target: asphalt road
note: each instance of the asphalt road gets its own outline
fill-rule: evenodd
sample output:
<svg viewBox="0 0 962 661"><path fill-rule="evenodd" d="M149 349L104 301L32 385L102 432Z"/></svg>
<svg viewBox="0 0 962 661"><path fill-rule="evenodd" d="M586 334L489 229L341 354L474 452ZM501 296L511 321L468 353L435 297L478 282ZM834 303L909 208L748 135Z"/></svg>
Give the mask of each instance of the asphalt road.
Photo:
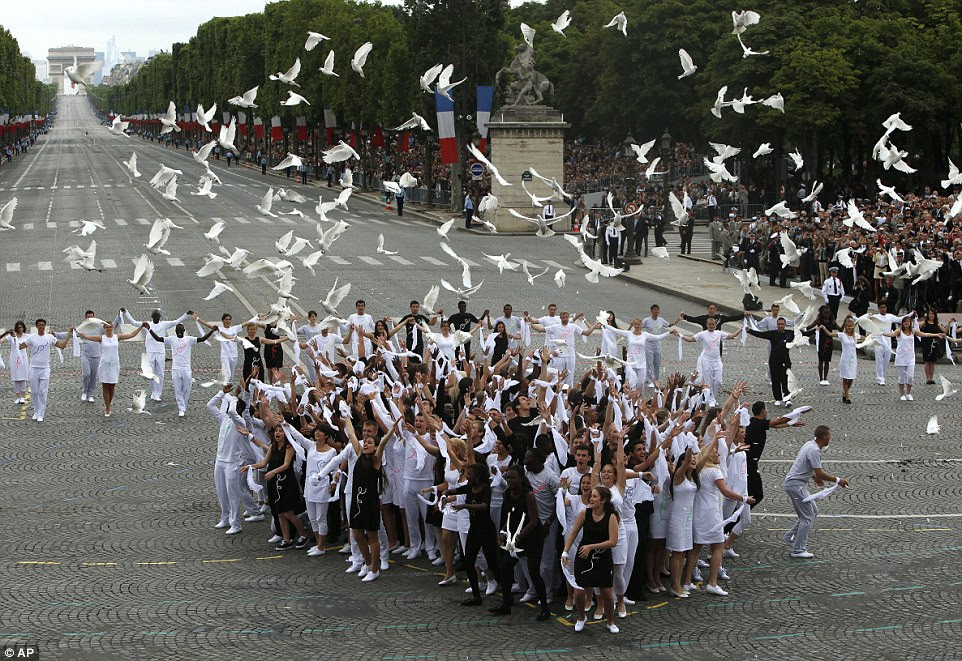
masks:
<svg viewBox="0 0 962 661"><path fill-rule="evenodd" d="M123 346L124 369L112 418L104 419L100 403L80 403L77 358L54 367L47 419L41 424L30 421L30 405L15 406L5 385L0 410L0 509L5 533L0 543L0 644L34 642L48 659L292 658L305 659L734 658L958 658L962 513L962 427L957 398L936 404L934 387L918 386L914 403L899 402L892 386L875 386L872 363L862 360L851 407L841 405L835 371L829 389L815 385L812 349L796 351L795 364L803 390L798 403L814 405L806 428L771 433L763 465L767 500L756 510L751 530L738 547L741 559L728 561L729 598L655 599L635 605L617 637L594 624L578 635L564 615L542 624L523 606L505 622L459 605L461 589L438 588L435 569L423 560L394 565L375 584L361 586L336 553L315 559L271 550L266 524L248 524L241 535L227 537L210 527L216 520L212 474L216 429L202 405L211 393L195 386L187 418L178 420L169 387L147 417L125 412L130 396L145 383L135 375L140 346ZM46 317L57 330L78 322L87 306L106 318L123 304L141 318L158 305L170 317L191 308L212 321L228 310L237 320L266 309L276 296L269 282L223 271L237 292L204 302L212 284L193 275L212 246L202 236L218 217L227 223L221 242L250 250L253 257L278 257L274 243L286 231L313 239L313 223L296 217L262 218L253 207L269 186L288 183L281 178L214 162L223 182L214 201L188 194L202 169L186 154L139 139L109 136L81 98L63 98L56 127L25 157L0 169L0 203L17 195L16 230L0 234L0 321L7 328L18 318ZM313 308L337 279L354 285L341 310L348 313L355 298L364 297L373 315L400 314L442 277L457 281L460 269L439 249L435 226L389 212L358 197L346 213L332 213L352 225L312 276L298 264L295 294L302 309ZM485 281L469 309L499 311L504 302L538 313L550 302L591 315L610 307L623 318L642 315L657 301L668 318L693 305L614 279L590 286L562 238L483 236L452 231L451 246L475 263L474 282ZM851 479L852 488L820 503L822 515L810 546L818 556L811 562L791 561L780 537L793 518L779 485L795 452L816 424L833 427L828 468ZM149 298L126 285L154 218L164 216L179 224L168 244L170 259L159 256ZM764 379L764 346L726 346L726 382L748 377L762 400L770 397ZM482 252L526 259L550 270L531 287L520 273L500 273L480 257ZM145 183L162 163L183 170L178 204L166 201ZM62 248L75 243L85 247L94 237L102 273L69 269L62 261ZM195 377L216 372L216 350L199 345L194 354ZM99 220L107 227L84 240L71 233L80 219ZM667 369L691 370L696 352L688 346L682 364L669 344ZM118 162L137 152L142 179L131 182ZM301 209L309 216L322 188L293 186L310 199ZM398 259L375 254L376 237L381 232ZM568 285L560 290L551 279L559 265L568 269ZM936 413L943 431L936 436L925 435L925 422ZM456 298L443 292L438 305L453 312ZM939 367L953 380L962 382L958 367Z"/></svg>

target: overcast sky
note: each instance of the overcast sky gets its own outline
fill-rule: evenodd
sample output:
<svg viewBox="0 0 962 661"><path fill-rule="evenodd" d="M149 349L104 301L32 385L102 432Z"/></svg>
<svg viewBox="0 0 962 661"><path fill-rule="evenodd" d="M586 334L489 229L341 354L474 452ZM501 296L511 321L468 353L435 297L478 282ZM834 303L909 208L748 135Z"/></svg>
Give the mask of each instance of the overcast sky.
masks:
<svg viewBox="0 0 962 661"><path fill-rule="evenodd" d="M97 51L104 51L109 38L114 34L120 51L134 51L143 57L152 49L169 51L172 43L186 41L195 34L197 26L216 16L235 16L263 10L266 0L123 0L42 0L39 6L20 0L1 0L0 23L19 41L21 51L29 53L33 59L46 58L48 48L69 45L93 47ZM383 4L400 4L402 0L388 0Z"/></svg>

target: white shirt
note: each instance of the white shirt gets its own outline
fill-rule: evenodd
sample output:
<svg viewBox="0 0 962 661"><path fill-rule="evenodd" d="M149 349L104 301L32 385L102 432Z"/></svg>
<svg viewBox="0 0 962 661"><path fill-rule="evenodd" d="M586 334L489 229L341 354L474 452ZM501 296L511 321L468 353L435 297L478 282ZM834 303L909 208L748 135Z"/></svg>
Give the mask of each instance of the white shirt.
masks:
<svg viewBox="0 0 962 661"><path fill-rule="evenodd" d="M823 296L826 304L829 302L829 296L844 296L845 292L844 287L839 278L833 276L826 280L822 287Z"/></svg>
<svg viewBox="0 0 962 661"><path fill-rule="evenodd" d="M181 338L175 337L164 337L164 344L170 348L172 361L172 370L183 370L190 371L191 367L191 360L192 348L197 342L197 338L192 336L185 336Z"/></svg>
<svg viewBox="0 0 962 661"><path fill-rule="evenodd" d="M327 335L319 334L315 335L308 340L307 344L316 356L323 356L332 361L336 358L335 346L343 343L343 339L340 335L329 332Z"/></svg>
<svg viewBox="0 0 962 661"><path fill-rule="evenodd" d="M701 358L713 360L720 360L720 350L722 339L727 334L717 330L713 331L703 330L693 336L702 346Z"/></svg>
<svg viewBox="0 0 962 661"><path fill-rule="evenodd" d="M227 358L236 358L238 355L237 341L236 340L237 334L240 328L239 326L232 326L228 328L219 327L219 331L225 336L229 336L231 341L220 342L221 346L221 356Z"/></svg>
<svg viewBox="0 0 962 661"><path fill-rule="evenodd" d="M581 332L580 328L570 322L567 324L555 324L545 327L546 340L564 340L566 344L562 346L551 343L551 349L557 351L560 356L573 356L575 349L575 341L576 331Z"/></svg>
<svg viewBox="0 0 962 661"><path fill-rule="evenodd" d="M352 313L348 319L348 325L341 330L347 333L351 324L358 326L369 332L373 332L375 328L373 317L369 314L358 315L357 313ZM356 332L352 337L352 351L356 356L358 353L358 340L359 336ZM370 339L364 338L365 355L371 355L372 345Z"/></svg>
<svg viewBox="0 0 962 661"><path fill-rule="evenodd" d="M29 353L29 362L30 368L43 369L49 369L50 365L50 347L56 344L57 340L55 336L46 332L44 335L28 335L21 342L28 345L27 350Z"/></svg>
<svg viewBox="0 0 962 661"><path fill-rule="evenodd" d="M160 337L164 337L169 329L174 327L187 319L189 315L185 314L175 320L166 321L162 321L158 323L148 322L148 328ZM164 344L156 341L149 333L146 333L145 346L146 353L164 353ZM133 319L129 312L125 312L124 315L128 323L139 326L143 323Z"/></svg>

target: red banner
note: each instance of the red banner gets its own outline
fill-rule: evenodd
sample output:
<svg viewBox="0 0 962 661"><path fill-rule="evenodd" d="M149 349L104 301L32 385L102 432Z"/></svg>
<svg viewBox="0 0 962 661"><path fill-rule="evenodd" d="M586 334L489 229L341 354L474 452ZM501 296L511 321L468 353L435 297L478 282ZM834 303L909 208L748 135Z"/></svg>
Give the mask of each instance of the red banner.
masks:
<svg viewBox="0 0 962 661"><path fill-rule="evenodd" d="M377 125L374 132L371 142L372 146L383 148L385 147L385 141L383 133L381 126Z"/></svg>
<svg viewBox="0 0 962 661"><path fill-rule="evenodd" d="M258 117L254 119L254 134L255 138L259 140L264 138L265 133L264 128L263 122L261 118Z"/></svg>
<svg viewBox="0 0 962 661"><path fill-rule="evenodd" d="M306 123L306 118L301 116L296 118L296 137L298 141L307 141L308 137L308 131Z"/></svg>
<svg viewBox="0 0 962 661"><path fill-rule="evenodd" d="M283 131L281 123L281 118L276 115L271 118L271 139L276 142L279 142L283 140Z"/></svg>
<svg viewBox="0 0 962 661"><path fill-rule="evenodd" d="M402 133L398 146L399 151L404 152L409 152L410 136L410 132L406 131Z"/></svg>

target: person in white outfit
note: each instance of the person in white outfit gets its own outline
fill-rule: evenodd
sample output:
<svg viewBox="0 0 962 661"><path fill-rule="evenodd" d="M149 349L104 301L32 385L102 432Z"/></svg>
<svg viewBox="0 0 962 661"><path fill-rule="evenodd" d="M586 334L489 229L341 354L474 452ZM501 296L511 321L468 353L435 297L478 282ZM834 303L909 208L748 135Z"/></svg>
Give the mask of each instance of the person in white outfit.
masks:
<svg viewBox="0 0 962 661"><path fill-rule="evenodd" d="M713 399L717 403L723 378L723 366L721 358L721 343L723 339L731 339L737 336L741 331L737 330L727 334L722 331L716 330L716 321L713 317L709 317L706 322L708 328L693 335L695 336L679 335L686 342L698 342L703 348L698 360L698 364L703 373L698 375L702 383L706 383L710 386Z"/></svg>
<svg viewBox="0 0 962 661"><path fill-rule="evenodd" d="M213 328L200 338L186 335L184 325L178 323L175 327L175 337L161 337L152 330L146 322L142 327L146 328L154 340L170 348L172 364L171 371L176 403L177 403L179 417L185 417L190 393L192 380L191 359L193 346L200 342L206 341L218 328Z"/></svg>
<svg viewBox="0 0 962 661"><path fill-rule="evenodd" d="M10 371L10 376L15 396L14 404L22 404L26 403L27 385L29 373L28 351L19 347L26 334L26 327L23 321L17 320L13 329L0 334L0 339L6 338L10 346L7 366Z"/></svg>
<svg viewBox="0 0 962 661"><path fill-rule="evenodd" d="M240 327L232 325L232 316L228 313L223 313L220 327L218 327L196 316L197 323L210 330L216 330L225 341L220 342L221 375L226 377L227 382L232 379L238 358L237 337Z"/></svg>
<svg viewBox="0 0 962 661"><path fill-rule="evenodd" d="M627 362L625 369L628 385L632 388L643 389L648 380L647 371L647 354L646 347L649 341L659 342L665 337L676 332L674 330L654 335L643 330L643 322L639 317L632 321L631 330L622 330L608 326L604 327L609 331L625 338L627 342Z"/></svg>
<svg viewBox="0 0 962 661"><path fill-rule="evenodd" d="M140 327L125 334L115 334L113 323L106 320L103 324L103 334L96 335L77 332L78 336L88 344L97 346L96 365L93 369L98 376L102 387L105 410L105 417L111 417L111 404L114 397L116 386L119 380L120 370L119 341L131 339L141 331ZM85 393L90 393L85 383ZM91 393L88 401L94 401Z"/></svg>
<svg viewBox="0 0 962 661"><path fill-rule="evenodd" d="M244 421L237 411L238 405L243 406L236 397L229 395L233 385L228 384L208 401L207 408L219 424L214 471L215 487L220 507L220 519L214 527L218 529L228 528L227 533L232 535L241 532L240 518L241 502L246 493L242 488L239 480L243 443L249 442L237 429L245 429ZM252 501L248 505L248 511L255 509Z"/></svg>
<svg viewBox="0 0 962 661"><path fill-rule="evenodd" d="M916 359L915 350L915 338L945 338L945 333L925 333L913 327L912 317L904 317L901 321L899 328L892 332L882 333L886 337L896 337L895 365L898 372L898 384L901 401L913 401L912 391Z"/></svg>
<svg viewBox="0 0 962 661"><path fill-rule="evenodd" d="M366 305L364 300L360 299L356 301L356 312L348 317L347 323L342 325L340 330L342 334L347 334L353 326L359 328L369 333L373 333L375 329L375 325L372 315L365 313ZM359 356L358 345L359 340L364 342L364 355L369 356L372 354L372 341L361 333L355 333L350 336L353 356Z"/></svg>
<svg viewBox="0 0 962 661"><path fill-rule="evenodd" d="M560 322L555 324L545 325L532 321L526 314L524 319L530 324L532 329L538 332L544 332L546 337L546 344L552 351L551 367L560 371L567 370L563 382L573 387L576 368L575 337L579 335L586 336L592 332L575 324L584 314L580 313L576 314L574 319L570 319L570 312L562 310L560 314Z"/></svg>
<svg viewBox="0 0 962 661"><path fill-rule="evenodd" d="M316 425L312 432L313 441L309 439L285 422L281 425L291 441L300 444L306 452L305 483L304 495L308 516L315 535L316 544L307 551L307 555L313 557L325 554L325 543L328 532L328 509L331 498L331 481L329 475L321 475L322 469L337 455L337 450L329 445L328 441L336 436L336 430L315 417Z"/></svg>
<svg viewBox="0 0 962 661"><path fill-rule="evenodd" d="M885 379L888 366L893 354L891 339L884 337L876 337L874 353L876 372L876 378L878 385L886 385ZM885 331L891 332L895 324L900 324L902 317L889 313L887 303L883 301L879 303L878 308L879 312L871 316L871 319L880 323Z"/></svg>
<svg viewBox="0 0 962 661"><path fill-rule="evenodd" d="M654 303L650 309L650 316L642 321L642 330L652 335L645 344L645 355L647 379L650 384L660 383L662 356L662 341L653 337L662 335L674 324L660 316L660 306Z"/></svg>
<svg viewBox="0 0 962 661"><path fill-rule="evenodd" d="M35 324L37 330L36 334L26 335L19 344L19 349L29 351L29 379L34 411L33 419L39 422L43 421L46 408L50 374L50 350L52 346L61 349L65 347L69 338L74 331L72 326L65 337L59 340L51 334L46 332L46 321L42 319L36 319Z"/></svg>
<svg viewBox="0 0 962 661"><path fill-rule="evenodd" d="M144 323L149 324L145 327L151 332L145 339L145 350L148 355L152 371L159 379L152 384L151 399L155 401L161 401L164 382L164 369L165 347L164 341L155 339L151 336L153 332L161 338L165 336L169 329L183 322L194 313L191 310L174 320L164 321L161 318L161 312L158 308L151 312L151 322L142 322L135 320L125 308L120 308L121 320L139 327L144 327Z"/></svg>

